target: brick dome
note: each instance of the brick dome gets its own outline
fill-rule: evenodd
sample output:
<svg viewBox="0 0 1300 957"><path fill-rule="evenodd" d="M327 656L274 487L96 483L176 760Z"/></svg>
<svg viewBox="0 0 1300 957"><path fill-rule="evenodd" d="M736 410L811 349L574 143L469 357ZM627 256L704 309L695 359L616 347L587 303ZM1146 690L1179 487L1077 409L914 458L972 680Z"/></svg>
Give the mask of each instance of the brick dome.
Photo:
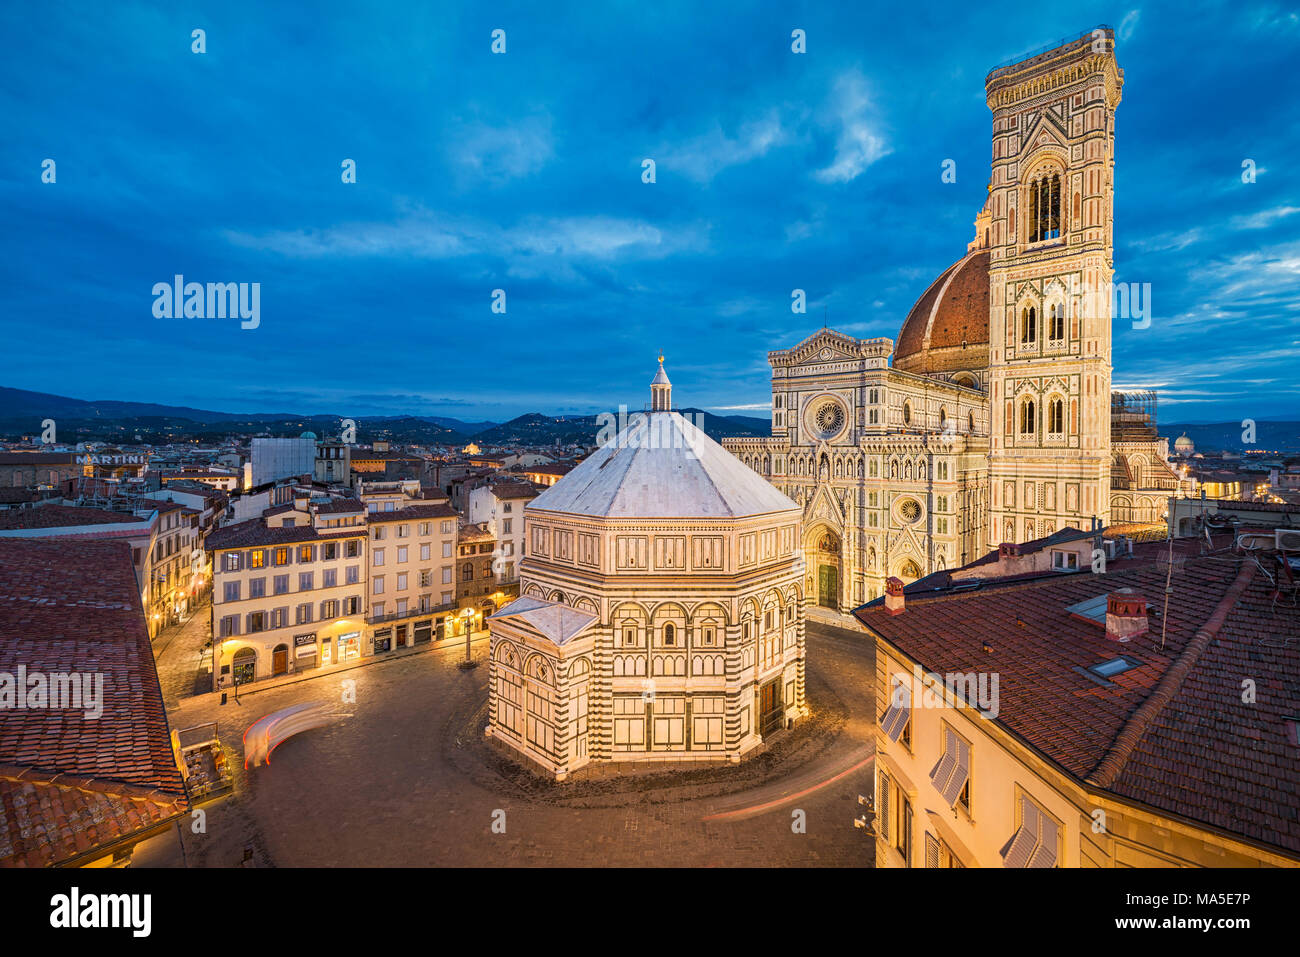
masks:
<svg viewBox="0 0 1300 957"><path fill-rule="evenodd" d="M989 361L989 249L974 250L945 270L926 290L913 307L900 329L895 349L893 366L901 371L921 374L950 373L968 370L978 371L987 369Z"/></svg>

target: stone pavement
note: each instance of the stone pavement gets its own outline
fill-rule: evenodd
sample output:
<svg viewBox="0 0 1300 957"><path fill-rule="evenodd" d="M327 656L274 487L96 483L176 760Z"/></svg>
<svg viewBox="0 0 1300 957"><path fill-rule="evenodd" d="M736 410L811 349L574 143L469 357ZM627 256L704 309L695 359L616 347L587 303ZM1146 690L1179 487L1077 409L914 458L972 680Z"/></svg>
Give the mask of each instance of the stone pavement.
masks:
<svg viewBox="0 0 1300 957"><path fill-rule="evenodd" d="M155 662L165 703L169 710L182 698L210 688L210 672L203 667L206 661L210 668L210 650L205 651L204 645L210 637L210 604L205 602L183 623L168 627L154 641Z"/></svg>
<svg viewBox="0 0 1300 957"><path fill-rule="evenodd" d="M168 718L176 728L216 719L237 766L235 794L205 808L205 831L184 830L184 856L175 832L140 845L133 866L238 866L249 849L255 866L499 866L503 865L778 866L805 865L872 866L874 847L851 823L858 812L856 796L872 787L874 649L865 636L809 623L809 698L815 716L759 760L676 775L651 775L558 785L524 776L479 739L487 669L458 670L464 646L453 644L275 688L220 706L218 695L187 699ZM293 703L316 700L333 702L338 723L294 737L275 752L269 766L244 772L240 742L244 729L260 716ZM343 679L355 680L355 701L343 700ZM487 644L479 641L474 656L482 660Z"/></svg>

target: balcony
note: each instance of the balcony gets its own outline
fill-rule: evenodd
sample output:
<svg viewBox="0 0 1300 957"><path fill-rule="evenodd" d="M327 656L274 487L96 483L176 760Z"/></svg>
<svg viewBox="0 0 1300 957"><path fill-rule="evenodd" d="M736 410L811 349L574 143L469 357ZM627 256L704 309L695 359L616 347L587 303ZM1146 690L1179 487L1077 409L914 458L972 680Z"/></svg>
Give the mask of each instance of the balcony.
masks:
<svg viewBox="0 0 1300 957"><path fill-rule="evenodd" d="M417 607L413 609L408 608L407 612L392 612L381 615L370 615L365 618L367 625L374 625L403 621L415 618L426 617L455 611L458 607L455 603L434 605L422 611Z"/></svg>

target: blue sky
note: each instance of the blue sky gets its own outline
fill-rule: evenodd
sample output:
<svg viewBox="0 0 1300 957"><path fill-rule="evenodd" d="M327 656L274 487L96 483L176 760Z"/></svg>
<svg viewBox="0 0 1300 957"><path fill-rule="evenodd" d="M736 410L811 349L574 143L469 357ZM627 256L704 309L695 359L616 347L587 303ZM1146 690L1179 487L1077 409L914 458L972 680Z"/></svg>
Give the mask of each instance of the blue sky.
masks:
<svg viewBox="0 0 1300 957"><path fill-rule="evenodd" d="M853 336L891 336L930 280L964 252L988 180L990 119L982 84L990 67L1101 23L1115 25L1126 88L1117 118L1116 281L1151 282L1154 321L1145 331L1114 324L1114 384L1160 388L1162 422L1297 416L1300 303L1300 102L1293 71L1300 54L1300 18L1289 4L1004 4L996 22L985 4L754 3L328 4L211 3L8 4L0 16L0 206L4 212L0 329L12 353L0 384L85 398L153 401L232 411L437 414L498 420L528 411L577 414L645 403L657 349L664 349L678 404L765 414L770 394L766 351L794 344L826 321ZM151 288L178 273L193 281L261 282L261 322L154 318ZM791 289L807 290L808 315L791 315ZM790 52L792 29L806 30L807 54ZM342 160L356 160L357 183L341 183ZM193 29L206 30L206 53L191 53ZM41 183L43 159L56 160L56 183ZM490 52L495 28L506 30L506 54ZM656 183L642 183L642 159L656 160ZM956 161L957 183L940 182L944 159ZM490 311L496 288L506 290L506 314ZM1242 160L1255 161L1256 182L1242 183Z"/></svg>

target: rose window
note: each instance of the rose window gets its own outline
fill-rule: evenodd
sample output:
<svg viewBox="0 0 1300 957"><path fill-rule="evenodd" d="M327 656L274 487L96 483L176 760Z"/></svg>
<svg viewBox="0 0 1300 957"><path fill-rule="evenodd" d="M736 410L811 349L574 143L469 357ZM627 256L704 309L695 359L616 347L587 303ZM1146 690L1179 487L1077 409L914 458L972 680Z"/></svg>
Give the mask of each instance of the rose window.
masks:
<svg viewBox="0 0 1300 957"><path fill-rule="evenodd" d="M815 421L818 432L824 437L831 437L839 433L844 423L844 412L841 406L832 402L827 402L818 409L815 416Z"/></svg>

